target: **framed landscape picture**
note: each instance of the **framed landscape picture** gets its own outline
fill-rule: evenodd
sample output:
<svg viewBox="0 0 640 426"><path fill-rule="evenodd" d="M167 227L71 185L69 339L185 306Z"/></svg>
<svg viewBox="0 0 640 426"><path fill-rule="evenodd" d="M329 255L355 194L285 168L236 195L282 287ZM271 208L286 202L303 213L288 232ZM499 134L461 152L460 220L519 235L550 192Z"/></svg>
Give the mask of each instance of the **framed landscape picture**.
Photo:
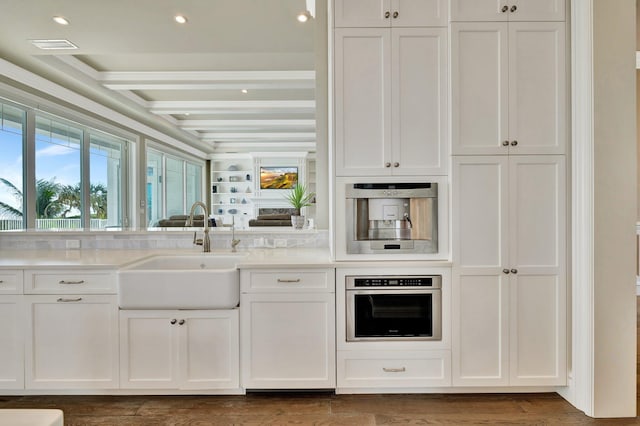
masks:
<svg viewBox="0 0 640 426"><path fill-rule="evenodd" d="M260 169L260 189L291 189L296 186L298 179L298 167L278 166L269 167L261 166Z"/></svg>

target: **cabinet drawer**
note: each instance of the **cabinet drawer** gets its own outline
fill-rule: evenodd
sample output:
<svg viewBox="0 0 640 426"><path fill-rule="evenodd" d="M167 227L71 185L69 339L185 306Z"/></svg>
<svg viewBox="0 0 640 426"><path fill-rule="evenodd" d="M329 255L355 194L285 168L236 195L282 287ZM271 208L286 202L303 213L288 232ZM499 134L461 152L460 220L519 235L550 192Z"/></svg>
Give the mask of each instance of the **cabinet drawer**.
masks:
<svg viewBox="0 0 640 426"><path fill-rule="evenodd" d="M23 294L23 274L22 270L0 270L0 294Z"/></svg>
<svg viewBox="0 0 640 426"><path fill-rule="evenodd" d="M356 351L339 351L337 355L337 388L391 388L451 386L451 356L450 351Z"/></svg>
<svg viewBox="0 0 640 426"><path fill-rule="evenodd" d="M268 292L294 292L298 291L303 292L335 292L335 269L310 269L298 270L284 269L282 270L261 270L241 271L241 291L245 293Z"/></svg>
<svg viewBox="0 0 640 426"><path fill-rule="evenodd" d="M25 271L25 294L85 294L89 293L100 294L114 294L117 292L116 275L114 271L76 270L58 271L44 270L36 271Z"/></svg>

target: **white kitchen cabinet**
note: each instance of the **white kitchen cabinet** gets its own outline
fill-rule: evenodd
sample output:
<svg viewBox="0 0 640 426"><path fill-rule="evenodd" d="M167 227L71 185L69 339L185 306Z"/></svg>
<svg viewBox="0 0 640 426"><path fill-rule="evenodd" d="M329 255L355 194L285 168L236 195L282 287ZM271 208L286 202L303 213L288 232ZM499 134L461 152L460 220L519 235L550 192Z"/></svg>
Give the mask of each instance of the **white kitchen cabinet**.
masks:
<svg viewBox="0 0 640 426"><path fill-rule="evenodd" d="M241 270L241 363L243 387L249 389L291 389L334 388L336 379L335 370L335 277L333 269L316 270Z"/></svg>
<svg viewBox="0 0 640 426"><path fill-rule="evenodd" d="M335 30L335 149L336 171L337 176L430 175L442 175L447 173L448 139L447 74L447 28L345 28Z"/></svg>
<svg viewBox="0 0 640 426"><path fill-rule="evenodd" d="M334 27L411 27L446 26L448 21L448 15L447 0L334 0Z"/></svg>
<svg viewBox="0 0 640 426"><path fill-rule="evenodd" d="M238 309L232 310L206 310L201 311L171 310L120 310L120 379L122 388L139 389L237 389L239 385L239 362Z"/></svg>
<svg viewBox="0 0 640 426"><path fill-rule="evenodd" d="M564 154L566 149L567 129L567 99L565 33L565 24L560 22L504 22L474 23L455 23L451 25L452 150L454 155L558 154Z"/></svg>
<svg viewBox="0 0 640 426"><path fill-rule="evenodd" d="M457 243L453 251L453 386L497 386L501 385L534 386L566 384L566 221L565 160L563 156L485 156L479 157L454 157L453 238Z"/></svg>
<svg viewBox="0 0 640 426"><path fill-rule="evenodd" d="M450 0L450 5L451 21L492 21L496 22L505 21L564 21L566 5L564 0Z"/></svg>
<svg viewBox="0 0 640 426"><path fill-rule="evenodd" d="M24 270L24 294L115 294L117 290L115 270L81 270L75 269L65 270L55 269L53 270Z"/></svg>
<svg viewBox="0 0 640 426"><path fill-rule="evenodd" d="M0 389L24 389L24 344L23 295L0 295L0 349Z"/></svg>
<svg viewBox="0 0 640 426"><path fill-rule="evenodd" d="M118 316L117 296L113 295L34 295L24 296L27 308L26 327L26 345L25 376L27 389L112 389L118 387Z"/></svg>
<svg viewBox="0 0 640 426"><path fill-rule="evenodd" d="M361 389L410 388L438 387L451 385L451 356L450 351L386 351L382 350L370 351L338 351L337 356L337 374L339 378L340 393L345 393L352 388Z"/></svg>

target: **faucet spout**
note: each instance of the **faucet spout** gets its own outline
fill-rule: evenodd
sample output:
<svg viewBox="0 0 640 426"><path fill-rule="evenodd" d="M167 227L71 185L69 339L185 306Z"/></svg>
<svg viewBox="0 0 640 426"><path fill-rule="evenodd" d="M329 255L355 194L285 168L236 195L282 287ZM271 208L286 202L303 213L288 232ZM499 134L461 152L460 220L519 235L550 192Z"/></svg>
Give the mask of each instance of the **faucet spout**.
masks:
<svg viewBox="0 0 640 426"><path fill-rule="evenodd" d="M210 252L211 250L209 231L208 211L206 205L200 201L196 201L192 206L190 212L189 217L186 222L185 226L193 226L193 219L196 208L199 206L203 209L204 213L203 218L203 229L204 235L202 239L196 239L194 234L194 244L201 245L203 246L203 252Z"/></svg>

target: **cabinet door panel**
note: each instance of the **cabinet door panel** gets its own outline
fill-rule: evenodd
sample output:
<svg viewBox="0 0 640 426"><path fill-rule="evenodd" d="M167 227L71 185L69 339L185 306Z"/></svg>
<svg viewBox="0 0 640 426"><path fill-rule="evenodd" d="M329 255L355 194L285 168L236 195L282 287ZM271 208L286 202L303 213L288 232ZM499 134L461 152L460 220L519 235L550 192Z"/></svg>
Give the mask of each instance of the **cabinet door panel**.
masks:
<svg viewBox="0 0 640 426"><path fill-rule="evenodd" d="M335 27L390 27L392 18L384 16L387 11L391 15L391 0L334 0L334 23Z"/></svg>
<svg viewBox="0 0 640 426"><path fill-rule="evenodd" d="M335 107L336 175L363 175L378 174L382 171L389 175L391 169L383 166L389 161L391 132L390 119L391 89L389 84L391 68L390 57L390 29L335 29Z"/></svg>
<svg viewBox="0 0 640 426"><path fill-rule="evenodd" d="M452 144L453 154L464 155L489 154L507 154L509 149L501 144L508 138L508 29L507 23L464 23L451 25L452 49L451 61L452 77Z"/></svg>
<svg viewBox="0 0 640 426"><path fill-rule="evenodd" d="M390 24L394 27L428 27L439 26L446 27L448 22L447 0L392 0L391 5L392 18ZM393 12L398 12L397 18L393 18Z"/></svg>
<svg viewBox="0 0 640 426"><path fill-rule="evenodd" d="M564 274L566 229L566 211L565 168L563 156L512 156L510 160L509 180L510 184L510 267L516 268L522 272L530 271L559 274Z"/></svg>
<svg viewBox="0 0 640 426"><path fill-rule="evenodd" d="M180 328L180 361L182 365L181 369L183 373L181 388L192 389L237 388L239 385L238 310L232 311L212 311L199 313L189 312L184 324Z"/></svg>
<svg viewBox="0 0 640 426"><path fill-rule="evenodd" d="M176 326L171 324L172 316L172 311L120 311L121 323L121 387L126 388L178 388L177 360Z"/></svg>
<svg viewBox="0 0 640 426"><path fill-rule="evenodd" d="M450 0L451 16L451 21L507 21L509 18L509 13L501 10L507 4L507 0Z"/></svg>
<svg viewBox="0 0 640 426"><path fill-rule="evenodd" d="M565 0L510 0L509 2L510 6L516 6L517 10L508 14L510 21L565 21L565 11L566 7ZM474 0L466 0L470 1Z"/></svg>
<svg viewBox="0 0 640 426"><path fill-rule="evenodd" d="M325 294L256 294L244 295L241 303L243 307L242 335L243 339L243 387L248 388L301 388L335 388L335 295Z"/></svg>
<svg viewBox="0 0 640 426"><path fill-rule="evenodd" d="M501 273L497 275L463 275L454 269L454 291L453 298L454 304L453 349L453 386L490 386L507 385L509 381L509 350L508 346L509 324L508 276Z"/></svg>
<svg viewBox="0 0 640 426"><path fill-rule="evenodd" d="M453 239L456 243L453 249L453 261L457 268L472 268L497 273L508 264L508 205L506 197L508 186L508 157L454 157L453 164Z"/></svg>
<svg viewBox="0 0 640 426"><path fill-rule="evenodd" d="M510 148L510 154L564 154L566 142L566 80L564 23L540 23L509 23L509 83L510 108L509 115L509 139L518 141L518 145Z"/></svg>
<svg viewBox="0 0 640 426"><path fill-rule="evenodd" d="M24 389L24 348L23 307L23 296L16 295L14 296L0 296L0 389Z"/></svg>
<svg viewBox="0 0 640 426"><path fill-rule="evenodd" d="M399 163L399 167L393 169L393 174L414 175L445 174L447 167L447 70L447 37L445 28L412 28L410 29L392 29L392 36L392 114L393 130L392 156L393 162Z"/></svg>
<svg viewBox="0 0 640 426"><path fill-rule="evenodd" d="M563 278L557 275L524 275L520 272L511 278L511 304L512 320L510 337L511 385L533 386L538 385L566 385L566 290Z"/></svg>
<svg viewBox="0 0 640 426"><path fill-rule="evenodd" d="M73 296L60 297L52 296L29 296L27 325L28 329L26 368L26 378L27 388L36 389L95 389L114 388L118 386L117 307L115 296Z"/></svg>

